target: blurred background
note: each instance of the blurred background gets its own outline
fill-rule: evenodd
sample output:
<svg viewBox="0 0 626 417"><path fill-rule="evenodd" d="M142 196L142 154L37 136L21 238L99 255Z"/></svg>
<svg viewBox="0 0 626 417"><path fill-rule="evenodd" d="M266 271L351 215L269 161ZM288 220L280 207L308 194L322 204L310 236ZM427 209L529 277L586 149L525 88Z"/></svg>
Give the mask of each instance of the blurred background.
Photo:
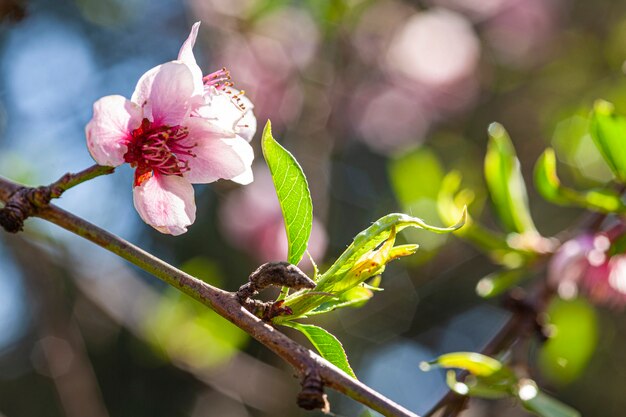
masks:
<svg viewBox="0 0 626 417"><path fill-rule="evenodd" d="M0 175L28 184L47 184L69 171L78 171L93 164L85 145L84 128L96 99L111 94L130 96L139 77L149 68L175 58L194 21L203 21L195 53L205 74L225 66L253 102L260 127L270 117L275 134L302 164L313 193L315 224L309 250L318 264L327 266L360 230L385 213L404 211L441 225L435 201L445 173L455 168L475 194L472 215L495 229L481 173L489 122L498 121L509 130L529 183L534 162L546 145L555 147L564 181L587 189L611 179L586 131L590 104L601 96L626 111L626 3L618 1L518 0L0 0ZM231 324L107 252L40 220L30 220L23 235L0 234L0 417L52 416L191 416L279 416L322 415L299 410L294 403L299 384L287 366ZM414 232L403 237L422 246L416 256L390 265L382 281L385 290L361 308L332 313L316 321L343 341L358 378L419 414L427 413L447 391L443 372L420 372L419 362L454 350L480 350L505 322L508 313L495 301L486 302L475 294L476 282L497 268L477 250L455 237ZM141 222L132 205L132 173L128 166L69 191L57 204L215 285L234 291L260 263L286 258L283 224L269 176L262 160L257 135L254 141L256 182L244 188L225 181L196 188L198 219L187 234L177 238L162 235ZM624 416L623 383L626 379L626 322L621 314L580 300L553 303L551 313L563 330L557 346L532 348L532 375L549 392L587 415ZM530 186L531 211L541 232L548 237L568 228L581 212L546 204ZM473 403L464 416L528 416L510 401ZM360 416L364 407L330 392L332 411L336 416Z"/></svg>

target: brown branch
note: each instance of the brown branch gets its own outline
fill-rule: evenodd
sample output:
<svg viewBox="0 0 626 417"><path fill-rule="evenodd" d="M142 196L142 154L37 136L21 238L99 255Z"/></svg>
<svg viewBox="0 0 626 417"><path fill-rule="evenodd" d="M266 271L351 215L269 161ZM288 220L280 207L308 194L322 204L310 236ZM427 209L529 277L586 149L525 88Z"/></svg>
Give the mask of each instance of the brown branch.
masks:
<svg viewBox="0 0 626 417"><path fill-rule="evenodd" d="M7 231L11 233L16 233L22 230L24 222L27 218L36 214L39 209L47 207L53 198L58 198L67 190L79 184L99 176L110 174L116 168L96 165L75 174L66 174L58 180L48 186L32 187L22 187L15 184L7 184L0 192L0 198L6 205L0 212L0 225Z"/></svg>
<svg viewBox="0 0 626 417"><path fill-rule="evenodd" d="M0 200L8 204L0 212L5 212L17 194L25 196L19 203L29 205L23 211L51 222L100 246L114 253L211 308L219 314L239 327L271 350L295 368L301 377L304 384L306 399L310 401L311 375L319 377L323 385L336 390L386 416L396 417L418 417L416 414L404 408L357 380L351 377L335 366L310 350L303 347L254 315L242 306L236 294L216 288L181 271L128 242L70 213L50 204L36 205L39 203L28 198L35 188L23 187L8 180L0 177ZM323 396L320 386L319 394ZM0 214L0 221L4 218Z"/></svg>
<svg viewBox="0 0 626 417"><path fill-rule="evenodd" d="M546 309L554 293L544 280L540 280L527 292L521 288L517 288L509 292L503 300L503 304L512 314L508 320L504 323L498 332L494 335L480 352L485 355L492 356L509 349L520 340L526 340L531 337L536 336L545 341L546 337L543 325L540 319L541 315ZM423 417L430 417L445 406L445 417L455 417L466 409L471 397L460 395L450 390ZM468 372L464 371L458 375L461 379L467 376Z"/></svg>

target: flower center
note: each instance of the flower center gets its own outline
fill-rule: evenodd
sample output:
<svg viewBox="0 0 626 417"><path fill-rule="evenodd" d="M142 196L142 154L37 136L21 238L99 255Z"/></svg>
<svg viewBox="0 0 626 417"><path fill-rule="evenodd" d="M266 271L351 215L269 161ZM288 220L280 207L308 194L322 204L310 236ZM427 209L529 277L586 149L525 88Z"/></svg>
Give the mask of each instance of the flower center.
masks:
<svg viewBox="0 0 626 417"><path fill-rule="evenodd" d="M165 175L174 175L181 176L185 172L189 170L187 157L196 157L192 150L196 145L186 145L180 142L189 136L188 128L181 126L156 126L145 117L140 126L132 131L130 140L128 144L128 149L123 159L136 169L134 186L138 186L150 178L155 172Z"/></svg>

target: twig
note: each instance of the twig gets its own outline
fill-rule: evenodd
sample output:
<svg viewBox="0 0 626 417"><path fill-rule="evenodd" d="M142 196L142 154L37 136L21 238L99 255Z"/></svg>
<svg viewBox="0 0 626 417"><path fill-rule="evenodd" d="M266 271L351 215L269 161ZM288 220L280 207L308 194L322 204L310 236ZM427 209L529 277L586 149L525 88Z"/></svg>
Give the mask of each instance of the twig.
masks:
<svg viewBox="0 0 626 417"><path fill-rule="evenodd" d="M16 233L22 230L24 222L28 217L35 215L39 209L47 207L50 202L53 198L58 198L67 190L86 181L102 175L106 175L112 173L115 168L95 165L75 174L66 174L61 178L55 182L47 186L33 187L21 187L16 184L7 185L5 189L0 192L0 199L6 203L5 207L0 211L0 224L7 231L11 233Z"/></svg>
<svg viewBox="0 0 626 417"><path fill-rule="evenodd" d="M75 174L66 174L58 180L48 186L51 190L51 198L57 198L61 196L63 192L82 183L102 175L107 175L113 173L115 169L114 167L103 166L99 165L94 165L86 169Z"/></svg>
<svg viewBox="0 0 626 417"><path fill-rule="evenodd" d="M480 352L485 355L491 356L508 349L514 345L516 341L536 335L545 341L544 329L539 321L539 316L545 309L554 294L548 287L544 281L539 281L528 294L523 289L517 289L510 292L504 300L504 305L512 312L511 316ZM471 397L459 395L452 391L448 391L446 395L439 400L424 417L429 417L446 405L446 417L454 417L467 408L467 404ZM463 378L469 374L466 372L461 372L458 377Z"/></svg>
<svg viewBox="0 0 626 417"><path fill-rule="evenodd" d="M359 402L389 417L420 417L414 413L397 404L344 372L318 355L295 342L255 316L242 306L236 294L216 288L181 271L128 242L82 219L53 205L47 204L28 208L34 216L47 220L114 253L211 308L219 314L239 327L271 350L296 369L305 383L311 374L318 375L324 386L334 389ZM28 190L37 190L32 188L22 187L0 176L0 200L8 203L17 192L29 195ZM27 198L22 204L34 204ZM7 209L8 204L0 212Z"/></svg>

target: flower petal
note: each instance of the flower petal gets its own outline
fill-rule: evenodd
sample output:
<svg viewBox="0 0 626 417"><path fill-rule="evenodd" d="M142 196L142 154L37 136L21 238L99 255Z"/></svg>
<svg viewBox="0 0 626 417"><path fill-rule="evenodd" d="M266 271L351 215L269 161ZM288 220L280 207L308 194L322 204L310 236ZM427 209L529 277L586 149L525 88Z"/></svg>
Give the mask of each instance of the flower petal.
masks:
<svg viewBox="0 0 626 417"><path fill-rule="evenodd" d="M249 99L243 95L241 98L244 102L244 106L247 108L241 120L237 124L235 128L235 132L240 136L244 138L246 141L250 142L256 132L257 128L257 121L255 116L252 110L253 106Z"/></svg>
<svg viewBox="0 0 626 417"><path fill-rule="evenodd" d="M189 129L189 136L188 143L194 142L195 146L192 150L196 157L181 157L186 160L190 169L184 175L186 179L192 183L209 183L221 179L235 179L242 175L244 176L238 181L248 183L252 180L250 167L254 157L252 147L240 136L226 137L216 130L212 123L200 118L190 118L186 125Z"/></svg>
<svg viewBox="0 0 626 417"><path fill-rule="evenodd" d="M180 62L172 61L153 68L143 74L138 83L131 99L135 103L143 107L145 116L156 124L172 126L180 125L191 109L194 86L192 73L187 65Z"/></svg>
<svg viewBox="0 0 626 417"><path fill-rule="evenodd" d="M207 119L224 129L232 131L238 134L248 141L250 141L256 130L256 119L252 110L253 106L250 100L243 96L239 96L239 102L242 106L241 108L233 97L240 93L239 91L231 88L224 90L218 90L213 87L210 87L205 90L204 99L204 105L197 109L197 115Z"/></svg>
<svg viewBox="0 0 626 417"><path fill-rule="evenodd" d="M237 135L236 139L232 141L231 145L236 152L241 156L245 167L245 171L241 174L229 179L232 181L240 184L245 185L252 183L254 179L253 172L251 167L254 157L253 149L245 139L238 135Z"/></svg>
<svg viewBox="0 0 626 417"><path fill-rule="evenodd" d="M133 188L134 205L142 219L159 231L166 234L179 235L185 233L187 229L195 220L196 210L193 186L185 179L178 176L170 176L156 174L139 186Z"/></svg>
<svg viewBox="0 0 626 417"><path fill-rule="evenodd" d="M126 98L118 95L104 96L93 104L93 116L86 126L87 145L90 153L98 164L106 166L118 166L124 163L124 155L127 151L127 143L131 132L141 124L142 116L141 108Z"/></svg>
<svg viewBox="0 0 626 417"><path fill-rule="evenodd" d="M203 76L201 68L197 64L195 57L193 53L193 48L195 44L200 24L200 22L196 22L192 27L188 37L181 47L178 57L178 60L187 65L193 75L194 89L194 94L200 95L204 92L203 79L202 81Z"/></svg>

